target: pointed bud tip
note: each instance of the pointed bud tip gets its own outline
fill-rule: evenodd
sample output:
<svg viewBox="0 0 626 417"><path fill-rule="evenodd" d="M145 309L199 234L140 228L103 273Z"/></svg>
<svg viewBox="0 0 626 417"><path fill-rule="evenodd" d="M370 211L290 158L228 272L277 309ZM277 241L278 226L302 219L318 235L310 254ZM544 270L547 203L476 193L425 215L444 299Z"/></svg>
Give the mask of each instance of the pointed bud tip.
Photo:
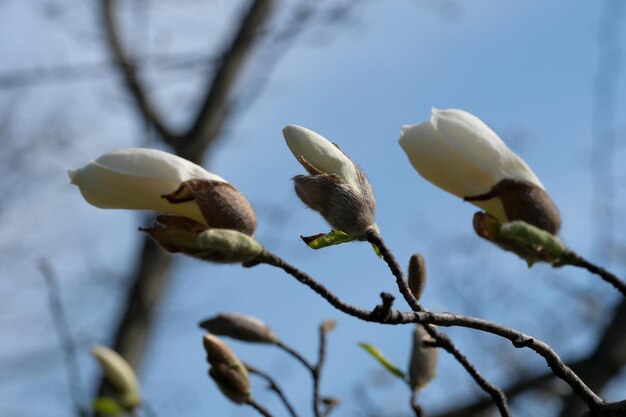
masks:
<svg viewBox="0 0 626 417"><path fill-rule="evenodd" d="M77 183L78 169L72 169L67 171L68 176L71 184L77 185Z"/></svg>

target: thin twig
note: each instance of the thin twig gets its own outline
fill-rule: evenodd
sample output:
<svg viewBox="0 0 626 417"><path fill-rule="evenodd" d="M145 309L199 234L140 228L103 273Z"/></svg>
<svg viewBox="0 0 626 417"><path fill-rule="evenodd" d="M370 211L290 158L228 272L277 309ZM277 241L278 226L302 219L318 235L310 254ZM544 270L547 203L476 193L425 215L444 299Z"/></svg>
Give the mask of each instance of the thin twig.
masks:
<svg viewBox="0 0 626 417"><path fill-rule="evenodd" d="M425 325L424 327L428 334L436 340L439 346L452 355L465 369L482 389L491 396L502 416L507 417L511 415L508 409L506 396L500 388L486 380L469 360L456 346L448 336L440 332L432 325ZM404 274L400 266L395 257L386 245L384 241L377 232L372 230L366 236L367 240L378 247L383 258L389 267L396 280L397 285L402 295L413 311L418 312L427 312L427 310L420 304L411 291L405 279Z"/></svg>
<svg viewBox="0 0 626 417"><path fill-rule="evenodd" d="M248 399L246 403L256 410L262 415L266 417L273 417L271 413L265 408L259 404L254 400L251 398L249 399Z"/></svg>
<svg viewBox="0 0 626 417"><path fill-rule="evenodd" d="M565 381L582 400L592 409L600 409L603 405L603 400L597 395L565 364L554 350L546 343L541 340L499 324L478 318L448 313L418 312L401 312L393 309L386 317L382 317L374 311L370 311L348 304L332 293L324 286L308 275L291 265L275 254L266 251L259 257L259 262L274 266L282 269L321 296L337 309L349 315L365 321L386 324L406 324L410 323L431 324L447 327L454 326L469 328L493 334L509 340L518 348L527 347L543 357L556 376Z"/></svg>
<svg viewBox="0 0 626 417"><path fill-rule="evenodd" d="M411 399L411 407L415 414L415 417L423 417L423 410L421 406L419 404L417 398L418 400L418 395L419 391L418 389L414 389L412 390Z"/></svg>
<svg viewBox="0 0 626 417"><path fill-rule="evenodd" d="M326 337L328 329L324 323L322 323L319 328L319 347L318 360L314 368L313 375L313 408L315 417L322 417L322 414L320 410L320 385L321 373L326 357Z"/></svg>
<svg viewBox="0 0 626 417"><path fill-rule="evenodd" d="M268 388L275 392L287 409L289 413L292 417L298 417L297 413L292 405L286 397L282 389L273 378L264 372L257 368L249 364L245 363L244 364L249 373L256 375L266 380L268 384Z"/></svg>
<svg viewBox="0 0 626 417"><path fill-rule="evenodd" d="M135 66L131 59L126 53L121 42L114 14L116 0L101 0L101 6L103 21L103 25L106 32L109 49L116 64L124 77L126 85L134 98L141 113L144 117L154 128L165 142L174 147L179 138L175 133L170 130L156 110L154 104L145 90L137 74Z"/></svg>
<svg viewBox="0 0 626 417"><path fill-rule="evenodd" d="M573 252L568 252L565 257L564 263L570 265L583 268L592 273L597 275L605 281L613 286L625 296L626 296L626 283L605 269L590 262Z"/></svg>
<svg viewBox="0 0 626 417"><path fill-rule="evenodd" d="M77 355L76 345L72 337L69 324L60 298L60 291L57 278L51 265L45 258L39 261L39 267L47 286L48 294L49 308L54 324L56 332L64 354L67 376L75 410L78 416L86 417L87 413L81 405L83 396L79 365Z"/></svg>
<svg viewBox="0 0 626 417"><path fill-rule="evenodd" d="M280 341L275 344L275 345L293 357L298 361L312 373L313 373L315 369L313 365L305 358L298 352L294 349Z"/></svg>

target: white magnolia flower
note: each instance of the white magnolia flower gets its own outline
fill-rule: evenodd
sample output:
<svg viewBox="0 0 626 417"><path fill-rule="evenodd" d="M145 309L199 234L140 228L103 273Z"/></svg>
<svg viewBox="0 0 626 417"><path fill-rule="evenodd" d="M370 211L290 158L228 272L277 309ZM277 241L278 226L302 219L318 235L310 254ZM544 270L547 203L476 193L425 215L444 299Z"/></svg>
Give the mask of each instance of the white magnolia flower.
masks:
<svg viewBox="0 0 626 417"><path fill-rule="evenodd" d="M547 217L549 220L541 219L537 225L554 233L560 225L556 208L546 193L543 185L527 164L511 150L506 145L489 127L474 115L458 109L439 110L433 108L431 119L423 123L403 127L400 143L415 169L428 181L448 192L471 202L503 222L518 219L533 223L536 217ZM541 205L541 210L537 210L536 204Z"/></svg>
<svg viewBox="0 0 626 417"><path fill-rule="evenodd" d="M77 185L86 201L99 208L149 210L162 212L190 218L202 224L208 224L196 201L190 201L173 204L163 197L177 191L183 182L195 179L207 180L227 183L224 179L189 161L175 155L154 149L131 148L107 153L92 161L82 168L68 171L72 184Z"/></svg>
<svg viewBox="0 0 626 417"><path fill-rule="evenodd" d="M287 144L289 148L296 158L302 157L310 164L318 170L329 175L334 174L340 177L356 191L362 193L363 188L359 174L355 165L337 146L322 136L315 132L306 128L296 125L289 125L282 130ZM308 169L306 165L302 165Z"/></svg>
<svg viewBox="0 0 626 417"><path fill-rule="evenodd" d="M334 144L315 132L297 125L289 125L282 130L287 144L294 155L310 175L306 176L302 175L294 177L295 189L300 199L312 209L318 211L328 222L335 229L345 232L354 237L361 237L371 227L378 228L374 223L375 201L371 186L361 169Z"/></svg>

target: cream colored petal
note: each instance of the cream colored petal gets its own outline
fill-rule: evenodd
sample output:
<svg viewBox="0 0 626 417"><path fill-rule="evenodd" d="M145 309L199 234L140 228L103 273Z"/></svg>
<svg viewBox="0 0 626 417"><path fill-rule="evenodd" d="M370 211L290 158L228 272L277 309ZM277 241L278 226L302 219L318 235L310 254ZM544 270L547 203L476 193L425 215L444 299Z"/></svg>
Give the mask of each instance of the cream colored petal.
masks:
<svg viewBox="0 0 626 417"><path fill-rule="evenodd" d="M138 380L134 371L125 359L121 357L118 353L107 347L99 345L94 345L91 350L94 357L98 360L106 380L114 386L117 391L121 394L122 405L129 409L133 409L142 402Z"/></svg>
<svg viewBox="0 0 626 417"><path fill-rule="evenodd" d="M453 147L469 162L475 165L492 178L494 184L503 179L513 179L526 181L534 184L543 189L544 187L531 169L521 158L508 148L498 135L476 116L461 110L455 109L440 110L433 108L431 122L435 129L449 145Z"/></svg>
<svg viewBox="0 0 626 417"><path fill-rule="evenodd" d="M354 163L332 143L322 136L313 131L303 127L295 125L289 125L283 129L283 133L288 146L296 158L301 156L318 169L328 174L335 174L340 177L360 193L362 189L360 182Z"/></svg>
<svg viewBox="0 0 626 417"><path fill-rule="evenodd" d="M94 206L102 208L148 210L157 211L190 218L201 223L207 224L196 203L192 201L173 205L160 196L176 191L182 182L192 179L205 179L226 182L220 177L208 172L201 167L179 157L161 151L146 149L127 149L106 154L82 168L68 172L72 183L78 186L85 200Z"/></svg>
<svg viewBox="0 0 626 417"><path fill-rule="evenodd" d="M143 148L130 148L104 154L93 162L101 166L117 172L131 176L137 176L148 177L180 183L191 179L203 179L226 182L223 178L207 171L202 167L176 155L171 154L160 150Z"/></svg>
<svg viewBox="0 0 626 417"><path fill-rule="evenodd" d="M403 127L400 144L407 155L411 163L421 176L438 187L461 198L469 196L482 194L490 190L494 183L488 175L466 159L443 139L439 133L434 129L430 121L419 124ZM499 200L471 202L500 219L505 219L503 207Z"/></svg>

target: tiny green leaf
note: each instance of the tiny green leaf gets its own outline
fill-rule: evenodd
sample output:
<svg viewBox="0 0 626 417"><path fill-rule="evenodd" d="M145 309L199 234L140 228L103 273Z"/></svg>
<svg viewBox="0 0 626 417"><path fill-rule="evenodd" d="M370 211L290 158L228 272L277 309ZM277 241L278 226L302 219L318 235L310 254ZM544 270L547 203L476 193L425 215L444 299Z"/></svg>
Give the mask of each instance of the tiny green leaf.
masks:
<svg viewBox="0 0 626 417"><path fill-rule="evenodd" d="M373 244L371 244L374 251L378 257L378 258L382 258L382 252L381 254L380 250L377 245Z"/></svg>
<svg viewBox="0 0 626 417"><path fill-rule="evenodd" d="M405 380L405 374L388 359L387 359L379 349L372 345L364 342L360 342L359 345L362 348L381 364L385 368L391 373L395 376L401 379Z"/></svg>
<svg viewBox="0 0 626 417"><path fill-rule="evenodd" d="M355 238L351 236L346 233L339 231L331 231L331 232L324 234L317 235L312 237L307 237L301 236L302 240L311 248L317 250L325 247L337 245L353 241Z"/></svg>
<svg viewBox="0 0 626 417"><path fill-rule="evenodd" d="M94 411L101 413L118 416L124 414L125 412L124 408L114 399L110 397L97 397L92 403L92 407Z"/></svg>

